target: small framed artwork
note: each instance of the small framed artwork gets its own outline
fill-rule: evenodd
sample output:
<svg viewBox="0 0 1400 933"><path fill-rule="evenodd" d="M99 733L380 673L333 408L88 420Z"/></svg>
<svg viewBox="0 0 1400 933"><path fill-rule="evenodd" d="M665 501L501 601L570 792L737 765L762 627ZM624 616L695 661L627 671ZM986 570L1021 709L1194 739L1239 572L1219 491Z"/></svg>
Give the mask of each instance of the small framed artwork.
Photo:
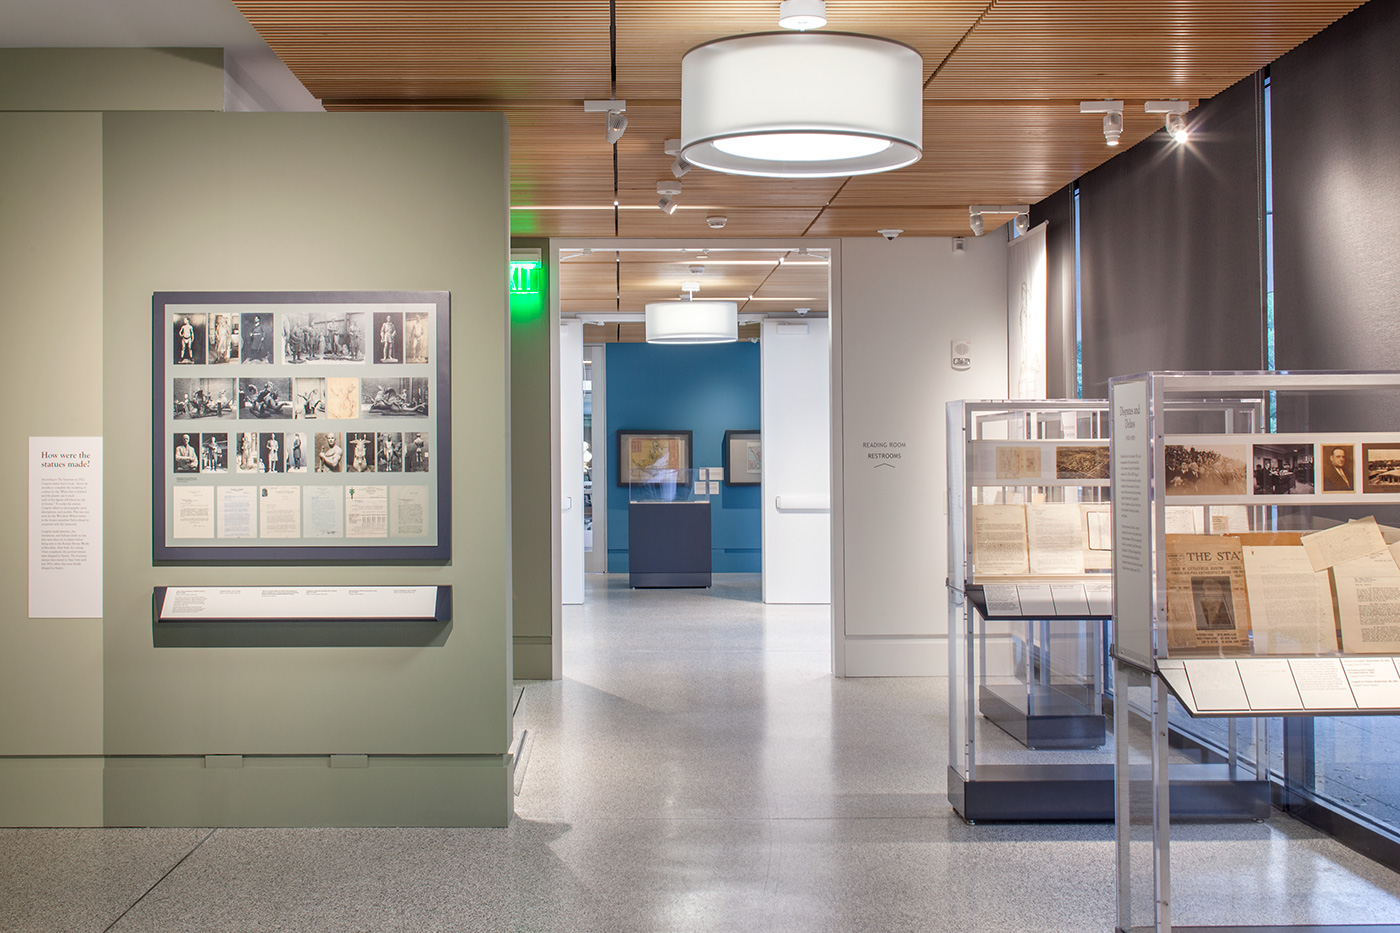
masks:
<svg viewBox="0 0 1400 933"><path fill-rule="evenodd" d="M622 487L675 477L674 471L692 468L692 432L688 430L655 430L621 429L617 432L618 446L618 485Z"/></svg>
<svg viewBox="0 0 1400 933"><path fill-rule="evenodd" d="M1368 494L1387 494L1400 493L1400 442L1383 442L1362 444L1362 492Z"/></svg>
<svg viewBox="0 0 1400 933"><path fill-rule="evenodd" d="M724 437L723 453L724 469L724 482L728 485L760 485L762 473L761 435L759 430L726 430Z"/></svg>

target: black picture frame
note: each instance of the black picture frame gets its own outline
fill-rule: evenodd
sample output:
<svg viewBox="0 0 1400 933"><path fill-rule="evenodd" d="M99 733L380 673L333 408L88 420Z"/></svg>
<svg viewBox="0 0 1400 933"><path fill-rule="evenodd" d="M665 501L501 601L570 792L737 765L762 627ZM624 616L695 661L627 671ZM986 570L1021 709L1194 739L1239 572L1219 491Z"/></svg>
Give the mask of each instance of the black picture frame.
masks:
<svg viewBox="0 0 1400 933"><path fill-rule="evenodd" d="M755 429L751 430L730 429L725 431L723 445L722 458L725 484L729 486L761 485L761 446L759 450L759 470L753 470L748 455L748 444L753 443L761 443L761 432ZM745 456L737 456L741 451Z"/></svg>
<svg viewBox="0 0 1400 933"><path fill-rule="evenodd" d="M323 291L319 292L157 292L153 294L152 491L153 560L160 562L261 563L296 561L374 562L443 561L451 558L451 295L444 291ZM211 511L243 491L218 487L254 487L252 535L221 537L223 514L215 512L208 521L209 535L176 536L177 500L207 502ZM270 492L295 501L298 533L263 537L258 514ZM377 343L368 326L377 313L397 314L405 323L418 322L411 333L400 327L387 361L376 358ZM384 438L384 452L364 450L355 460L343 446L332 469L319 470L322 438L330 450L350 436ZM233 397L225 401L210 390L192 404L174 394L176 376L182 389L233 382ZM202 362L181 343L185 314L204 345ZM294 391L307 383L323 386L318 408L309 398L299 409ZM331 505L337 519L315 511L309 490L316 490L315 503ZM199 467L191 471L187 458L198 434ZM409 338L417 341L420 357L406 359ZM326 384L343 391L339 411ZM269 457L280 457L285 469L268 468ZM242 323L256 321L257 336ZM269 385L266 402L257 397ZM382 518L384 534L374 527Z"/></svg>
<svg viewBox="0 0 1400 933"><path fill-rule="evenodd" d="M670 450L678 462L673 465L668 462L666 468L685 469L688 477L693 464L692 430L670 430L618 429L617 434L617 453L616 464L617 486L626 488L635 483L645 482L649 479L641 469L634 469L630 455L634 442L669 444L674 441L678 445Z"/></svg>

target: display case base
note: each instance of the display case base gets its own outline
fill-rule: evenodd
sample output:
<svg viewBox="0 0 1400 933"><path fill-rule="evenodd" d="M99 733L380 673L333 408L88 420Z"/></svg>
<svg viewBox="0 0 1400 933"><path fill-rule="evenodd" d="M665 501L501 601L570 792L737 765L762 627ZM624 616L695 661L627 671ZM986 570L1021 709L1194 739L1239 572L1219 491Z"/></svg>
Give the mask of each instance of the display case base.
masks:
<svg viewBox="0 0 1400 933"><path fill-rule="evenodd" d="M1083 749L1100 747L1106 742L1106 718L1088 705L1062 690L1047 686L1008 686L982 685L979 691L979 709L985 717L1019 742L1033 749Z"/></svg>
<svg viewBox="0 0 1400 933"><path fill-rule="evenodd" d="M1023 765L978 765L975 780L965 780L953 766L948 771L948 797L956 812L967 822L1111 821L1114 817L1114 766L1107 764L1027 764ZM1269 782L1254 779L1230 781L1227 764L1179 764L1172 767L1170 801L1173 821L1260 821L1268 818L1271 812Z"/></svg>
<svg viewBox="0 0 1400 933"><path fill-rule="evenodd" d="M659 572L645 573L629 573L629 586L633 588L663 588L708 587L712 586L712 574L708 572Z"/></svg>

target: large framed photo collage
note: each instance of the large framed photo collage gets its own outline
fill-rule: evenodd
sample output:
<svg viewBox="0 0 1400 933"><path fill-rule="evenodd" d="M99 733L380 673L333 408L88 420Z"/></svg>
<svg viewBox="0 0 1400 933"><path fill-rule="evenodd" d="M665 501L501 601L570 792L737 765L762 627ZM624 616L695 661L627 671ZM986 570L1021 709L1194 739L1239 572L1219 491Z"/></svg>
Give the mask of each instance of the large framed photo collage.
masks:
<svg viewBox="0 0 1400 933"><path fill-rule="evenodd" d="M300 559L373 560L450 558L450 301L447 292L157 292L153 297L154 398L153 425L154 558L158 560L255 561Z"/></svg>

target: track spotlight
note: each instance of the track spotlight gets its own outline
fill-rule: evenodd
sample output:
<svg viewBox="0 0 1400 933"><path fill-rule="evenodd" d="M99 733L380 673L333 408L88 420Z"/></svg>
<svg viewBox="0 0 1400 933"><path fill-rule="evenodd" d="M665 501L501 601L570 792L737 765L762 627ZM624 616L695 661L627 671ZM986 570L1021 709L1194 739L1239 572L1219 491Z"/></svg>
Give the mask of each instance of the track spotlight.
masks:
<svg viewBox="0 0 1400 933"><path fill-rule="evenodd" d="M626 101L619 99L607 100L584 100L584 109L586 113L601 112L607 114L605 137L607 143L611 145L616 144L626 130L628 121L624 113L626 109Z"/></svg>
<svg viewBox="0 0 1400 933"><path fill-rule="evenodd" d="M1165 122L1165 126L1168 133L1175 142L1182 143L1186 141L1188 137L1188 133L1185 121L1184 116L1180 114L1172 113L1166 115Z"/></svg>
<svg viewBox="0 0 1400 933"><path fill-rule="evenodd" d="M975 236L982 236L985 230L984 214L1003 215L1010 215L1014 217L1014 225L1018 233L1025 233L1029 228L1029 204L1010 204L1006 205L986 204L974 204L969 206L969 224Z"/></svg>
<svg viewBox="0 0 1400 933"><path fill-rule="evenodd" d="M1103 130L1107 146L1118 146L1123 128L1123 100L1103 100L1101 101L1081 101L1080 113L1103 113Z"/></svg>
<svg viewBox="0 0 1400 933"><path fill-rule="evenodd" d="M1103 118L1103 130L1107 146L1118 146L1123 128L1123 115L1120 111L1106 113Z"/></svg>
<svg viewBox="0 0 1400 933"><path fill-rule="evenodd" d="M679 179L688 173L693 166L681 153L681 142L679 138L665 140L663 147L664 153L675 157L670 169L673 175Z"/></svg>
<svg viewBox="0 0 1400 933"><path fill-rule="evenodd" d="M1150 113L1160 113L1165 114L1165 127L1170 137L1177 143L1186 142L1188 132L1184 115L1190 106L1188 101L1173 99L1172 100L1150 101L1145 101L1145 112Z"/></svg>
<svg viewBox="0 0 1400 933"><path fill-rule="evenodd" d="M673 214L679 205L674 196L681 194L681 185L679 181L658 181L656 188L658 194L662 195L658 202L658 207L667 214Z"/></svg>
<svg viewBox="0 0 1400 933"><path fill-rule="evenodd" d="M608 144L613 145L619 141L626 129L628 124L627 117L622 113L611 113L608 118L605 137Z"/></svg>

